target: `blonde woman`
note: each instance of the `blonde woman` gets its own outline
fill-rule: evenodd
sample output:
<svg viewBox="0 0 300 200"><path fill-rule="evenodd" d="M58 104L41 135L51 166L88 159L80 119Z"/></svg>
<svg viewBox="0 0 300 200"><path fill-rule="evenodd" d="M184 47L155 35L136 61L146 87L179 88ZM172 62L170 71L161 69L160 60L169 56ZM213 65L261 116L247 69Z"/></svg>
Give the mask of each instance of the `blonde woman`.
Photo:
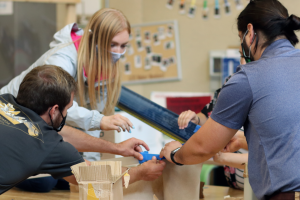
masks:
<svg viewBox="0 0 300 200"><path fill-rule="evenodd" d="M0 90L0 94L10 93L16 96L19 90L19 86L26 74L36 67L46 64L59 66L65 70L77 81L78 87L78 94L72 106L68 111L66 122L67 125L79 128L86 131L98 130L97 133L99 137L99 130L106 130L129 131L134 126L128 119L120 115L112 115L115 107L118 100L121 87L120 72L118 65L118 60L122 54L126 53L126 45L129 39L130 29L130 25L123 13L117 10L105 8L100 10L94 14L84 30L78 28L76 23L70 24L66 26L54 35L54 39L50 44L50 50L45 53L32 65ZM106 152L128 156L134 156L141 159L137 151L141 151L138 145L143 145L148 149L147 145L142 141L136 139L132 139L126 145L115 147L110 144L104 144L105 141L92 138L87 139L87 135L66 126L60 133L65 138L63 139L73 144L77 149L88 152Z"/></svg>

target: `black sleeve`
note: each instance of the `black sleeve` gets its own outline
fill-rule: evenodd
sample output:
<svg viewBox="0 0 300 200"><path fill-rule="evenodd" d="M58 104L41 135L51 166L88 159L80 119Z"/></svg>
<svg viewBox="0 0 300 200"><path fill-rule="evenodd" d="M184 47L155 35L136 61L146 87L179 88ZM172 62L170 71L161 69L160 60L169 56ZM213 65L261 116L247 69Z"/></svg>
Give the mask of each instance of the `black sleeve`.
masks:
<svg viewBox="0 0 300 200"><path fill-rule="evenodd" d="M207 118L209 117L209 113L211 113L214 107L217 100L219 94L221 90L221 88L217 90L216 90L214 94L214 96L210 103L209 103L205 106L204 107L201 111L201 113L203 113Z"/></svg>
<svg viewBox="0 0 300 200"><path fill-rule="evenodd" d="M57 144L57 145L49 154L45 159L43 163L41 164L39 169L39 173L45 173L50 174L54 177L53 178L57 179L65 177L72 175L71 169L70 167L74 165L79 163L84 162L84 160L77 150L69 143L62 141Z"/></svg>

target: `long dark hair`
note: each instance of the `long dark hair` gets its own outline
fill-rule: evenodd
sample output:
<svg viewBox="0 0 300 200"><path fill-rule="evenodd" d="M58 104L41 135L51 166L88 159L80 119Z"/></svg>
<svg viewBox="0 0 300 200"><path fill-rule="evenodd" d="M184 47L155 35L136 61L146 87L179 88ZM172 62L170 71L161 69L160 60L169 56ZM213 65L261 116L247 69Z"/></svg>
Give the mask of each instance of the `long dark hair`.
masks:
<svg viewBox="0 0 300 200"><path fill-rule="evenodd" d="M247 30L247 26L250 22L252 24L255 31L261 31L266 38L266 42L262 46L262 48L269 46L278 36L285 36L291 43L294 47L299 41L294 31L300 29L300 18L294 15L289 16L288 11L278 0L251 0L247 6L240 14L237 19L237 26L238 30L244 34ZM257 49L257 45L259 41L259 36L258 34L255 47L255 52Z"/></svg>

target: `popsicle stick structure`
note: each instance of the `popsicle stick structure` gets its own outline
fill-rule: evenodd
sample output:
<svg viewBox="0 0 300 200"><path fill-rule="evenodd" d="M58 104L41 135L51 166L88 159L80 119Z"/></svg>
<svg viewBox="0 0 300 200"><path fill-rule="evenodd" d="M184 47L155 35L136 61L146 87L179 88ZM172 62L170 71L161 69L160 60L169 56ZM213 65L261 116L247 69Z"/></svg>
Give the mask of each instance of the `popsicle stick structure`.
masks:
<svg viewBox="0 0 300 200"><path fill-rule="evenodd" d="M79 185L79 200L122 200L123 198L122 175L123 177L122 170L122 161L95 161L97 162L92 162L90 166L87 166L85 162L84 163L80 163L71 167L77 181Z"/></svg>

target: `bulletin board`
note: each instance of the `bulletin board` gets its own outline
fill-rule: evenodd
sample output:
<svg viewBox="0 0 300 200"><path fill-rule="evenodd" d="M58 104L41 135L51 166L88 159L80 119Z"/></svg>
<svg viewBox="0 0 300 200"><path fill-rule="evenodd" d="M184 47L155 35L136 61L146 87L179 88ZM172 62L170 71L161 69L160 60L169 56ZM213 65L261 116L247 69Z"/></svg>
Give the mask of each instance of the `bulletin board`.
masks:
<svg viewBox="0 0 300 200"><path fill-rule="evenodd" d="M153 82L170 81L181 80L181 66L180 53L178 29L177 21L165 21L167 22L152 23L137 25L133 25L128 44L126 49L126 53L120 58L120 67L122 67L122 80L123 84L129 84Z"/></svg>

